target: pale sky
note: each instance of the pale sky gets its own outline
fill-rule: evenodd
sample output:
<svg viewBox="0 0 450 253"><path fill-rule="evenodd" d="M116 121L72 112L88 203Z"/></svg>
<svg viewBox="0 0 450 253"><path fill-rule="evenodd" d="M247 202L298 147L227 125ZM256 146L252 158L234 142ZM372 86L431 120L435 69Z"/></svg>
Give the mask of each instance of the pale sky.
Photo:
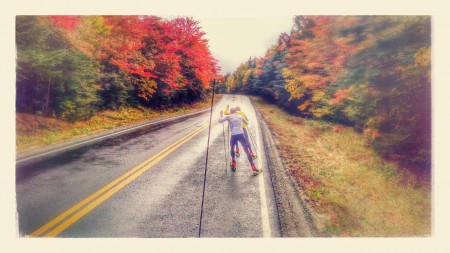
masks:
<svg viewBox="0 0 450 253"><path fill-rule="evenodd" d="M218 64L221 68L222 75L233 71L243 62L249 59L249 57L259 57L264 55L268 47L276 43L278 36L281 32L285 32L289 33L293 24L293 16L288 16L266 17L222 17L198 18L193 16L194 20L199 21L203 31L207 33L205 37L209 42L210 50L214 57L219 60Z"/></svg>
<svg viewBox="0 0 450 253"><path fill-rule="evenodd" d="M185 14L180 16L188 16L199 22L202 31L207 34L203 37L208 40L208 45L213 56L217 59L223 75L229 72L233 72L241 63L247 60L251 57L260 57L264 55L268 48L276 42L280 33L285 32L289 33L292 27L294 15L262 16L238 16L234 15L226 16L210 16ZM177 16L172 15L164 15L163 18L172 19Z"/></svg>

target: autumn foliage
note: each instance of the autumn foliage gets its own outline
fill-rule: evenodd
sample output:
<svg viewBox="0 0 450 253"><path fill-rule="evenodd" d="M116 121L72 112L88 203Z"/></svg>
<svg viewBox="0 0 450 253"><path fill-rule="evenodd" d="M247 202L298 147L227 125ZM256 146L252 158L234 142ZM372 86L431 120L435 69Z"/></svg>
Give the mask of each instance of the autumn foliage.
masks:
<svg viewBox="0 0 450 253"><path fill-rule="evenodd" d="M71 120L87 119L102 109L116 109L124 106L167 107L202 100L211 89L210 84L217 74L216 60L212 56L198 22L188 17L183 17L167 20L154 16L17 16L16 23L17 66L17 111L56 117Z"/></svg>
<svg viewBox="0 0 450 253"><path fill-rule="evenodd" d="M222 92L238 92L260 95L299 116L317 118L352 126L358 131L383 154L408 164L420 165L424 168L430 169L431 159L431 29L430 17L422 16L296 16L290 35L285 33L280 35L277 43L269 48L263 57L252 58L240 65L234 73L228 74L221 87Z"/></svg>

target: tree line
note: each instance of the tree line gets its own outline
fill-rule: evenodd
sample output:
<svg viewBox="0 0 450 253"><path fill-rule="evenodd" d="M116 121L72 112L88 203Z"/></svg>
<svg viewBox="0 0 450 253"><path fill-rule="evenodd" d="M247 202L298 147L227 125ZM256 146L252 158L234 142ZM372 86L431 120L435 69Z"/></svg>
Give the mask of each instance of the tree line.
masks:
<svg viewBox="0 0 450 253"><path fill-rule="evenodd" d="M198 22L189 17L179 17L171 20L167 20L154 16L16 16L16 111L59 118L64 120L73 121L86 119L105 109L117 109L124 106L162 108L174 106L185 103L190 103L203 99L211 90L210 85L218 71L217 63L208 49L208 43Z"/></svg>
<svg viewBox="0 0 450 253"><path fill-rule="evenodd" d="M380 153L408 164L430 169L431 160L431 21L429 16L296 16L290 33L281 33L277 42L269 48L263 57L251 58L242 64L233 72L226 75L220 87L221 92L256 94L262 96L291 112L300 116L335 122L354 127L357 131L361 132Z"/></svg>

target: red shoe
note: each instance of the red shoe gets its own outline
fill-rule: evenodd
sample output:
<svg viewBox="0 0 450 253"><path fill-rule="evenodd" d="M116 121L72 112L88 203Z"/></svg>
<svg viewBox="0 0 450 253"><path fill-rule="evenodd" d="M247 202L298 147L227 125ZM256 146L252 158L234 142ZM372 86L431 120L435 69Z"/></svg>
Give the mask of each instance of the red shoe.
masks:
<svg viewBox="0 0 450 253"><path fill-rule="evenodd" d="M236 161L232 161L230 165L230 167L232 171L236 171Z"/></svg>
<svg viewBox="0 0 450 253"><path fill-rule="evenodd" d="M254 177L255 176L261 173L262 171L262 169L257 169L253 164L252 169Z"/></svg>

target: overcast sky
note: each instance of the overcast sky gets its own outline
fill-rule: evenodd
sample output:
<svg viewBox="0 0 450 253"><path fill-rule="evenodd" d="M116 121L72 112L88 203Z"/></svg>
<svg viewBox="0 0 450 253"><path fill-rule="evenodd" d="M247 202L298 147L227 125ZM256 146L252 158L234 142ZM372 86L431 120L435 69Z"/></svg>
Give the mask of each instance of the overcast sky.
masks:
<svg viewBox="0 0 450 253"><path fill-rule="evenodd" d="M192 17L199 22L203 32L207 32L205 37L209 42L210 50L214 57L219 60L218 64L221 68L222 75L234 71L238 65L251 57L256 57L263 56L269 46L277 42L278 35L282 32L290 32L293 22L293 16L288 16L266 17L213 17L208 18L196 17Z"/></svg>

